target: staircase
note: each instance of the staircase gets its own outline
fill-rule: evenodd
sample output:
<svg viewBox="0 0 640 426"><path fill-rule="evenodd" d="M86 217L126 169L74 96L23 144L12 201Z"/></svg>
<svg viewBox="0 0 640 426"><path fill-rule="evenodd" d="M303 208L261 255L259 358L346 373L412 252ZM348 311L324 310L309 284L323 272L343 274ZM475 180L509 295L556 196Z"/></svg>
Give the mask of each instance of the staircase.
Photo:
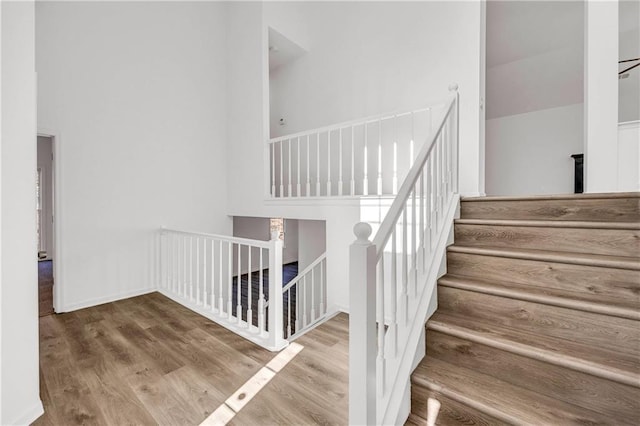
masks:
<svg viewBox="0 0 640 426"><path fill-rule="evenodd" d="M447 252L448 273L438 281L438 309L427 323L426 356L412 375L412 411L407 424L426 424L428 397L442 402L437 424L525 424L548 425L573 424L640 424L640 193L625 193L519 198L493 197L465 199L461 202L461 218L455 222L455 244Z"/></svg>

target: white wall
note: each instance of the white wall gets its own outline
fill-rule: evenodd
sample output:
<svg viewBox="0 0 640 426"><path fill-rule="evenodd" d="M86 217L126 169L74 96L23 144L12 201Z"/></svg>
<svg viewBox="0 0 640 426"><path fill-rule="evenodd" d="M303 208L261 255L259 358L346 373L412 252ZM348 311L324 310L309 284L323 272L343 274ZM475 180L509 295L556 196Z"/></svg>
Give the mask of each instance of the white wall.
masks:
<svg viewBox="0 0 640 426"><path fill-rule="evenodd" d="M41 221L42 227L41 232L43 235L44 245L44 249L47 253L47 258L51 259L53 255L53 186L52 162L53 146L51 138L39 136L37 138L37 167L41 169L42 189L41 187L42 195L41 196L42 200L41 213L42 217Z"/></svg>
<svg viewBox="0 0 640 426"><path fill-rule="evenodd" d="M569 155L582 153L583 147L582 123L583 119L583 103L559 107L487 120L487 155L486 174L488 195L520 195L565 194L574 192L574 161Z"/></svg>
<svg viewBox="0 0 640 426"><path fill-rule="evenodd" d="M35 222L36 121L35 87L34 17L34 3L30 1L18 2L4 2L0 3L1 17L2 97L1 132L2 148L0 166L1 244L0 351L0 403L1 409L0 424L28 424L42 414L43 410L39 395L37 248Z"/></svg>
<svg viewBox="0 0 640 426"><path fill-rule="evenodd" d="M618 92L619 88L618 71L619 12L617 0L604 2L598 1L587 1L584 8L585 18L584 113L584 186L585 192L593 193L612 192L617 190L618 185L616 169L618 161L618 154L616 141L618 137Z"/></svg>
<svg viewBox="0 0 640 426"><path fill-rule="evenodd" d="M57 189L61 269L56 283L63 293L56 306L57 311L65 311L145 292L153 287L156 261L153 244L155 230L161 226L207 232L231 234L231 220L227 217L226 88L225 4L212 2L39 2L36 8L38 92L38 124L39 130L56 135L57 167L60 171Z"/></svg>
<svg viewBox="0 0 640 426"><path fill-rule="evenodd" d="M640 121L620 123L618 130L618 191L640 191Z"/></svg>
<svg viewBox="0 0 640 426"><path fill-rule="evenodd" d="M640 57L640 1L621 0L619 3L619 60L631 59ZM619 100L618 121L622 123L636 120L640 120L640 69L636 68L629 72L628 78L619 80ZM637 62L619 64L619 71L621 71L637 63Z"/></svg>
<svg viewBox="0 0 640 426"><path fill-rule="evenodd" d="M298 221L298 232L299 242L298 246L299 260L299 271L301 271L307 267L323 253L326 251L326 224L324 221L304 220Z"/></svg>
<svg viewBox="0 0 640 426"><path fill-rule="evenodd" d="M582 4L568 1L550 2L525 1L521 2L489 1L487 11L487 58L486 191L488 195L523 195L573 193L574 169L572 154L583 153L583 125L584 49L583 39L584 13Z"/></svg>
<svg viewBox="0 0 640 426"><path fill-rule="evenodd" d="M480 153L478 108L480 92L479 66L480 62L480 2L405 2L362 3L358 2L310 2L295 5L298 19L304 21L308 38L308 52L292 63L277 68L271 75L271 121L284 117L288 125L271 128L271 136L278 136L376 114L423 106L428 101L446 96L448 84L459 82L461 95L461 138L463 162L462 191L479 192L479 157ZM264 4L266 25L270 24L272 4ZM286 29L279 30L295 42L295 35L288 35Z"/></svg>

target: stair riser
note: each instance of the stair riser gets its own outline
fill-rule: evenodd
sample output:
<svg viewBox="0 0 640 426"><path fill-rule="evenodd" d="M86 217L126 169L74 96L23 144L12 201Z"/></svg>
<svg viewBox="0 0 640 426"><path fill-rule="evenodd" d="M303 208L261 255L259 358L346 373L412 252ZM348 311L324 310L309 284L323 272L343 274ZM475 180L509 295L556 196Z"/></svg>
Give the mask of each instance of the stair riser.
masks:
<svg viewBox="0 0 640 426"><path fill-rule="evenodd" d="M424 419L427 419L427 402L429 398L433 398L439 401L441 404L436 423L439 425L483 425L487 426L494 425L498 426L508 424L488 415L447 397L439 393L418 385L412 383L411 395L412 413Z"/></svg>
<svg viewBox="0 0 640 426"><path fill-rule="evenodd" d="M451 252L447 253L447 270L458 275L521 284L526 284L604 296L638 300L640 296L640 271L578 265L509 258L462 253Z"/></svg>
<svg viewBox="0 0 640 426"><path fill-rule="evenodd" d="M640 198L635 197L627 198L591 199L576 199L570 200L566 199L546 200L465 201L461 201L461 219L507 219L530 220L563 220L586 221L640 222Z"/></svg>
<svg viewBox="0 0 640 426"><path fill-rule="evenodd" d="M427 335L427 351L428 355L459 366L479 371L520 387L563 401L613 416L618 419L626 419L630 423L640 410L640 389L628 386L569 369L455 337L429 329Z"/></svg>
<svg viewBox="0 0 640 426"><path fill-rule="evenodd" d="M447 313L513 328L527 332L565 339L583 344L609 348L613 351L621 351L625 353L633 353L640 345L640 333L637 321L559 307L524 301L447 287L438 285L439 312Z"/></svg>
<svg viewBox="0 0 640 426"><path fill-rule="evenodd" d="M619 256L640 256L640 230L613 229L570 228L518 226L500 226L473 224L455 224L455 245L499 248L511 248L545 250Z"/></svg>

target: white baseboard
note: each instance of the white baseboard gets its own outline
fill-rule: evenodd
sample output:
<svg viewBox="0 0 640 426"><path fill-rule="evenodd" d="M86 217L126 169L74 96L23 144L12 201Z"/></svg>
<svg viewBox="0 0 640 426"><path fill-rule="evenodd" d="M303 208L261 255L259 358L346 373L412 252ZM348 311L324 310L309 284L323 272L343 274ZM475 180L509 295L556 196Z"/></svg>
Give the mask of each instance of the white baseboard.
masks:
<svg viewBox="0 0 640 426"><path fill-rule="evenodd" d="M148 288L144 289L138 289L107 296L85 300L85 301L65 305L60 309L55 310L57 313L70 312L103 304L151 293L158 290L155 288Z"/></svg>
<svg viewBox="0 0 640 426"><path fill-rule="evenodd" d="M25 412L21 415L15 419L7 422L1 421L2 424L13 425L29 425L41 416L44 412L42 401L39 398L36 403Z"/></svg>

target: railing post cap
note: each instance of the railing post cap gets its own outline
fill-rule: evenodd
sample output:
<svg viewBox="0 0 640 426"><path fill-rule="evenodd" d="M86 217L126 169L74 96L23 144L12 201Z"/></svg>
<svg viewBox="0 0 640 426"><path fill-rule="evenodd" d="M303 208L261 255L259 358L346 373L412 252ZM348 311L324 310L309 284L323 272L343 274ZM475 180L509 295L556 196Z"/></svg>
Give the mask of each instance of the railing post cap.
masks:
<svg viewBox="0 0 640 426"><path fill-rule="evenodd" d="M354 233L357 238L356 243L363 244L369 242L369 238L372 233L372 229L371 225L365 222L360 222L355 225L353 229Z"/></svg>
<svg viewBox="0 0 640 426"><path fill-rule="evenodd" d="M458 89L458 84L456 83L451 83L448 88L450 92L457 91Z"/></svg>
<svg viewBox="0 0 640 426"><path fill-rule="evenodd" d="M271 239L272 241L280 239L279 238L279 231L272 231L271 234Z"/></svg>

